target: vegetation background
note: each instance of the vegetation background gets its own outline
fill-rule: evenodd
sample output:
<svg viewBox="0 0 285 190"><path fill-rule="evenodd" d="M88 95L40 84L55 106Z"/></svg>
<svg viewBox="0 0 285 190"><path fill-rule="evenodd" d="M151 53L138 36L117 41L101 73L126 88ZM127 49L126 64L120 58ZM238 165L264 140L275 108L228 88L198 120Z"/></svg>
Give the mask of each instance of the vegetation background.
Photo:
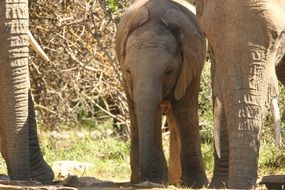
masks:
<svg viewBox="0 0 285 190"><path fill-rule="evenodd" d="M93 176L104 179L119 180L128 179L130 174L129 163L129 142L128 113L126 101L121 84L121 77L114 49L116 27L123 12L132 2L131 0L30 0L29 4L30 14L30 30L50 58L51 62L45 62L31 50L30 63L30 70L32 90L35 101L42 149L47 160L51 165L59 160L75 160L95 164L89 170L79 171L78 175ZM208 174L210 177L213 167L212 128L212 103L210 79L210 62L206 61L203 73L199 103L199 109L203 153ZM275 173L285 173L285 147L278 148L274 146L272 127L272 119L269 114L265 120L263 129L259 163L260 175ZM285 92L282 87L279 100L282 113L283 126L285 121ZM167 156L168 132L164 132L163 137ZM56 176L60 178L61 173Z"/></svg>

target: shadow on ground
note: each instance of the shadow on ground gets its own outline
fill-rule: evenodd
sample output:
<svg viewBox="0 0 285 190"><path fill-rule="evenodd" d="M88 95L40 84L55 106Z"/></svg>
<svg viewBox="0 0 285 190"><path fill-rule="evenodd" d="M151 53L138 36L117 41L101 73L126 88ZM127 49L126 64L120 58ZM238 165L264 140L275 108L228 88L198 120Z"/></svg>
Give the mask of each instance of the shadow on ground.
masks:
<svg viewBox="0 0 285 190"><path fill-rule="evenodd" d="M160 188L138 188L132 187L129 182L121 183L117 183L109 181L105 181L99 180L93 177L84 177L70 176L63 181L57 181L50 185L43 185L38 182L34 181L23 181L15 180L11 181L8 177L4 175L0 175L0 190L114 190L121 189L125 190L146 189L158 190L169 189L180 189L176 187ZM285 189L285 175L272 175L263 177L259 184L265 184L268 189L278 189L282 190ZM256 188L257 189L266 189L263 185Z"/></svg>
<svg viewBox="0 0 285 190"><path fill-rule="evenodd" d="M70 176L63 181L57 181L50 185L43 185L38 182L34 181L9 180L9 177L5 175L0 175L0 190L55 190L115 190L120 189L129 190L138 189L133 187L132 187L130 183L129 182L121 183L117 183L109 181L105 181L99 180L93 177L84 177ZM151 188L154 189L159 189L157 188ZM143 189L145 188L141 188L139 189Z"/></svg>
<svg viewBox="0 0 285 190"><path fill-rule="evenodd" d="M68 187L72 187L76 188L80 190L88 190L107 189L105 190L111 189L109 190L116 189L132 189L131 185L129 182L121 183L117 183L109 181L105 181L99 180L93 177L85 177L69 176L68 178L63 181L59 182L58 184Z"/></svg>

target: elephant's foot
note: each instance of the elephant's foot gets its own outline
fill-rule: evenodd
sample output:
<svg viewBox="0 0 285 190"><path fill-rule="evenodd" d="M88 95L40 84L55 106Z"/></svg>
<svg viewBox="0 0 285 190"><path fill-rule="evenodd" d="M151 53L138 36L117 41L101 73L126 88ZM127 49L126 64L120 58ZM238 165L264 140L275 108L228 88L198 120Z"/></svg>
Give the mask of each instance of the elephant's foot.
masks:
<svg viewBox="0 0 285 190"><path fill-rule="evenodd" d="M151 175L147 178L143 178L140 174L139 176L139 172L132 172L131 177L131 184L135 185L136 184L142 184L149 182L155 184L159 184L161 185L167 183L168 179L167 172L167 170L165 171L161 169L156 168L152 168L151 171Z"/></svg>
<svg viewBox="0 0 285 190"><path fill-rule="evenodd" d="M131 177L131 181L130 179L131 183L132 184L136 184L140 183L140 178L141 178L139 174L137 173L139 172L132 172Z"/></svg>
<svg viewBox="0 0 285 190"><path fill-rule="evenodd" d="M164 185L159 183L155 183L148 181L147 181L133 185L136 187L141 188L148 188L146 189L151 188L163 188L166 186Z"/></svg>
<svg viewBox="0 0 285 190"><path fill-rule="evenodd" d="M182 174L181 181L181 186L185 187L196 188L200 188L207 187L208 181L206 175L203 173L192 173L190 174Z"/></svg>
<svg viewBox="0 0 285 190"><path fill-rule="evenodd" d="M137 186L136 184L142 185L150 183L151 184L158 184L162 185L167 183L168 181L168 177L166 172L160 170L156 170L152 169L151 171L151 175L147 179L143 179L142 176L140 176L138 172L132 172L131 177L131 184Z"/></svg>
<svg viewBox="0 0 285 190"><path fill-rule="evenodd" d="M217 176L219 177L214 176L210 183L209 188L214 189L223 189L227 187L228 181L228 176Z"/></svg>
<svg viewBox="0 0 285 190"><path fill-rule="evenodd" d="M257 186L256 181L257 178L254 176L247 175L249 176L242 175L244 176L237 176L239 177L234 176L233 175L232 180L230 176L229 179L228 183L227 188L232 189L253 189Z"/></svg>
<svg viewBox="0 0 285 190"><path fill-rule="evenodd" d="M53 171L49 165L48 165L43 159L41 163L40 161L40 164L32 166L31 167L31 176L32 180L38 181L44 184L51 184L54 178L54 174Z"/></svg>
<svg viewBox="0 0 285 190"><path fill-rule="evenodd" d="M168 181L168 171L166 159L165 159L163 151L159 149L155 149L151 162L151 164L149 170L149 176L143 177L142 175L142 180L145 181L150 181L154 183L161 184L167 183Z"/></svg>
<svg viewBox="0 0 285 190"><path fill-rule="evenodd" d="M168 179L169 177L169 184L174 185L180 184L179 183L180 181L181 171L179 171L169 168Z"/></svg>

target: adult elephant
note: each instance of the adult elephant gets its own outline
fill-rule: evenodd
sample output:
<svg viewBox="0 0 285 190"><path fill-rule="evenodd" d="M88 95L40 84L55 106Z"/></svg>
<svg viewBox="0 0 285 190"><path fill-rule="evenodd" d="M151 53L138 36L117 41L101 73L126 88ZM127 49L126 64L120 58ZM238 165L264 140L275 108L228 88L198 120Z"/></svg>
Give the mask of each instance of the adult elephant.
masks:
<svg viewBox="0 0 285 190"><path fill-rule="evenodd" d="M194 13L190 10L194 8L184 1L172 1L140 0L128 9L122 18L117 30L116 43L116 50L123 76L123 82L128 101L131 123L131 169L132 171L131 182L136 184L141 182L148 181L156 183L163 183L167 182L167 165L162 148L161 119L162 114L166 109L171 138L170 163L170 182L176 182L180 178L185 185L193 187L201 187L207 184L207 180L204 169L201 152L199 131L198 114L198 99L200 76L205 56L206 46L205 39L200 30ZM180 166L182 171L181 178L179 170Z"/></svg>
<svg viewBox="0 0 285 190"><path fill-rule="evenodd" d="M215 127L220 128L221 144L226 146L221 147L221 156L215 155L215 167L212 185L219 188L225 185L230 188L238 188L245 189L252 188L255 184L257 176L257 167L259 150L261 125L266 111L266 107L277 95L277 80L275 72L276 65L278 65L284 55L285 49L285 0L260 1L252 0L243 1L239 0L197 0L198 12L201 28L205 33L209 41L213 62L213 93L215 105L214 114ZM283 71L280 63L277 74ZM216 153L220 152L218 148Z"/></svg>
<svg viewBox="0 0 285 190"><path fill-rule="evenodd" d="M48 183L53 180L53 173L51 169L44 160L39 146L37 134L33 103L31 95L29 91L30 86L29 82L28 61L29 52L28 47L29 30L28 27L28 0L17 0L15 1L1 1L0 4L0 86L0 126L1 152L6 162L9 177L14 180L28 180L33 179L41 182Z"/></svg>

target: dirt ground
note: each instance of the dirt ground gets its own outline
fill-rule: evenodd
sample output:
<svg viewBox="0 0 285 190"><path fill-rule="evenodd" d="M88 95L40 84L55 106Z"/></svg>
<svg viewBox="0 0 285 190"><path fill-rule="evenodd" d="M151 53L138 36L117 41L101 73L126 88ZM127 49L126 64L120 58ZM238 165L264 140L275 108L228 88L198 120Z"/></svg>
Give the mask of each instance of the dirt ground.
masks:
<svg viewBox="0 0 285 190"><path fill-rule="evenodd" d="M131 186L129 182L121 183L117 183L109 181L102 181L92 177L83 177L79 178L75 176L71 176L65 180L60 182L56 182L52 185L41 185L40 183L31 181L16 181L4 180L0 180L0 190L115 190L119 189L128 190L143 189L147 189L145 188L135 188ZM158 189L162 190L167 189L177 189L179 188L147 188L150 189L156 190Z"/></svg>
<svg viewBox="0 0 285 190"><path fill-rule="evenodd" d="M30 181L18 181L4 180L0 180L0 190L116 190L120 189L125 190L147 189L158 190L174 190L182 189L184 188L179 188L172 186L165 188L161 188L151 187L147 188L143 187L139 188L133 187L127 182L117 183L109 181L105 181L99 180L93 177L83 177L71 176L63 181L58 181L51 185L42 185L38 182ZM285 175L273 175L271 176L265 176L261 181L265 183L270 183L269 189L285 189ZM254 189L263 189L267 189L264 185L260 185Z"/></svg>
<svg viewBox="0 0 285 190"><path fill-rule="evenodd" d="M116 183L108 181L101 181L94 178L88 177L78 178L74 176L73 176L68 179L62 182L57 182L57 184L51 185L41 185L36 182L11 181L8 181L0 180L0 190L120 190L118 189L127 190L134 190L138 189L142 190L146 189L157 190L177 190L182 189L184 188L179 188L172 186L171 186L167 188L137 188L133 187L128 183ZM258 189L266 189L265 186L257 188Z"/></svg>

